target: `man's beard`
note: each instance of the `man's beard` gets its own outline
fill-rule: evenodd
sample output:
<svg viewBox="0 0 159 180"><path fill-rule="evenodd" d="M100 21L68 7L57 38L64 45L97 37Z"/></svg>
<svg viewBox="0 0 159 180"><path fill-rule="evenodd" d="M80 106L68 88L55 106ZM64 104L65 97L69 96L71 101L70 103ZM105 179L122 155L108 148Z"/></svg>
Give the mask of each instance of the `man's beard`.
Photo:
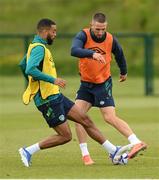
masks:
<svg viewBox="0 0 159 180"><path fill-rule="evenodd" d="M104 35L99 36L95 35L95 33L91 30L92 35L97 39L98 39L98 41L104 40L103 39L106 35L106 33L102 34Z"/></svg>
<svg viewBox="0 0 159 180"><path fill-rule="evenodd" d="M52 45L53 41L53 39L51 39L51 38L48 34L47 39L47 43L48 45Z"/></svg>

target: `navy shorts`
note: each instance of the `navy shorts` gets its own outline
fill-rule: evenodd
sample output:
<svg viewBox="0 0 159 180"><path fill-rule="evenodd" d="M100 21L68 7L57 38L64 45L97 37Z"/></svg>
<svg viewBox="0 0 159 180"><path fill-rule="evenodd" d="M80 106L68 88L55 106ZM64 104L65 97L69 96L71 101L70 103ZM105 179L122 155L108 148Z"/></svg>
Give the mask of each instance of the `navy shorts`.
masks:
<svg viewBox="0 0 159 180"><path fill-rule="evenodd" d="M91 83L82 81L79 90L77 92L76 100L78 99L87 101L88 102L92 104L92 106L99 107L115 106L114 100L112 94L112 80L110 76L104 83L98 84Z"/></svg>
<svg viewBox="0 0 159 180"><path fill-rule="evenodd" d="M42 114L49 126L50 127L55 127L63 123L67 120L67 115L69 111L72 107L74 104L74 102L73 102L63 95L61 94L54 100L52 100L47 103L42 105L38 107L38 109Z"/></svg>

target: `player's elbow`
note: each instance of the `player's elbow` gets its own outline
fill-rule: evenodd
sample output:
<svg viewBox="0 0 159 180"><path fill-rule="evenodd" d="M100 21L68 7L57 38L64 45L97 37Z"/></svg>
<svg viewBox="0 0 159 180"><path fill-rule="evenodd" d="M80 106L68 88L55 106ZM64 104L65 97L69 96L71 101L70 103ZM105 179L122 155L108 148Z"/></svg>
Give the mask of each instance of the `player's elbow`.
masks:
<svg viewBox="0 0 159 180"><path fill-rule="evenodd" d="M75 49L71 48L71 56L74 56L74 50Z"/></svg>
<svg viewBox="0 0 159 180"><path fill-rule="evenodd" d="M32 76L32 69L30 68L26 68L25 73L26 74Z"/></svg>
<svg viewBox="0 0 159 180"><path fill-rule="evenodd" d="M26 67L25 74L30 75L30 70L27 68Z"/></svg>
<svg viewBox="0 0 159 180"><path fill-rule="evenodd" d="M25 72L26 75L31 75L30 70L28 69L26 69Z"/></svg>
<svg viewBox="0 0 159 180"><path fill-rule="evenodd" d="M78 49L76 47L72 47L71 50L71 56L79 57L78 56Z"/></svg>

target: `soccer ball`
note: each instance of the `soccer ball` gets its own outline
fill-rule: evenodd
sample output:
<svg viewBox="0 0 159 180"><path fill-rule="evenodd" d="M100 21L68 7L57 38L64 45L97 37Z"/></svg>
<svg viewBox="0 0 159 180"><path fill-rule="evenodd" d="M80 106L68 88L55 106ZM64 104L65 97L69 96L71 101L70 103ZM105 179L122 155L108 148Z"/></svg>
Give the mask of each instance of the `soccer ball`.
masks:
<svg viewBox="0 0 159 180"><path fill-rule="evenodd" d="M113 164L116 165L126 165L128 162L128 154L126 153L124 153L120 156L115 156L113 160Z"/></svg>

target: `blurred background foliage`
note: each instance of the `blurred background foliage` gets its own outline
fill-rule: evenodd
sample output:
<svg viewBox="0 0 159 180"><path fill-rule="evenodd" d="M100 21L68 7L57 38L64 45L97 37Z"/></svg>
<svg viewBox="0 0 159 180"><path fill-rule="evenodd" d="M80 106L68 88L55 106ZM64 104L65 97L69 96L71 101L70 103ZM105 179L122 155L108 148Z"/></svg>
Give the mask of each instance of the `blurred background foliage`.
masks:
<svg viewBox="0 0 159 180"><path fill-rule="evenodd" d="M89 26L92 15L96 12L102 12L107 15L108 23L108 31L112 33L126 32L137 33L159 33L159 17L158 19L159 5L158 0L79 0L27 0L23 1L19 0L0 0L0 34L35 34L36 25L39 20L40 19L45 17L50 18L56 21L58 30L58 34L70 34L74 35L85 27ZM24 44L22 39L0 38L0 75L19 74L18 64L24 53ZM129 76L143 76L144 70L144 46L143 39L139 38L118 38L119 41L123 48L128 64ZM77 65L78 61L74 58L70 56L70 51L72 38L58 38L58 36L52 48L58 70L58 74L63 75L67 74L72 75L78 74L77 69ZM159 66L159 61L158 63L159 55L157 49L159 41L156 37L154 47L154 65L155 75L159 75L159 71L157 69ZM115 61L112 61L112 71L114 75L119 74Z"/></svg>

